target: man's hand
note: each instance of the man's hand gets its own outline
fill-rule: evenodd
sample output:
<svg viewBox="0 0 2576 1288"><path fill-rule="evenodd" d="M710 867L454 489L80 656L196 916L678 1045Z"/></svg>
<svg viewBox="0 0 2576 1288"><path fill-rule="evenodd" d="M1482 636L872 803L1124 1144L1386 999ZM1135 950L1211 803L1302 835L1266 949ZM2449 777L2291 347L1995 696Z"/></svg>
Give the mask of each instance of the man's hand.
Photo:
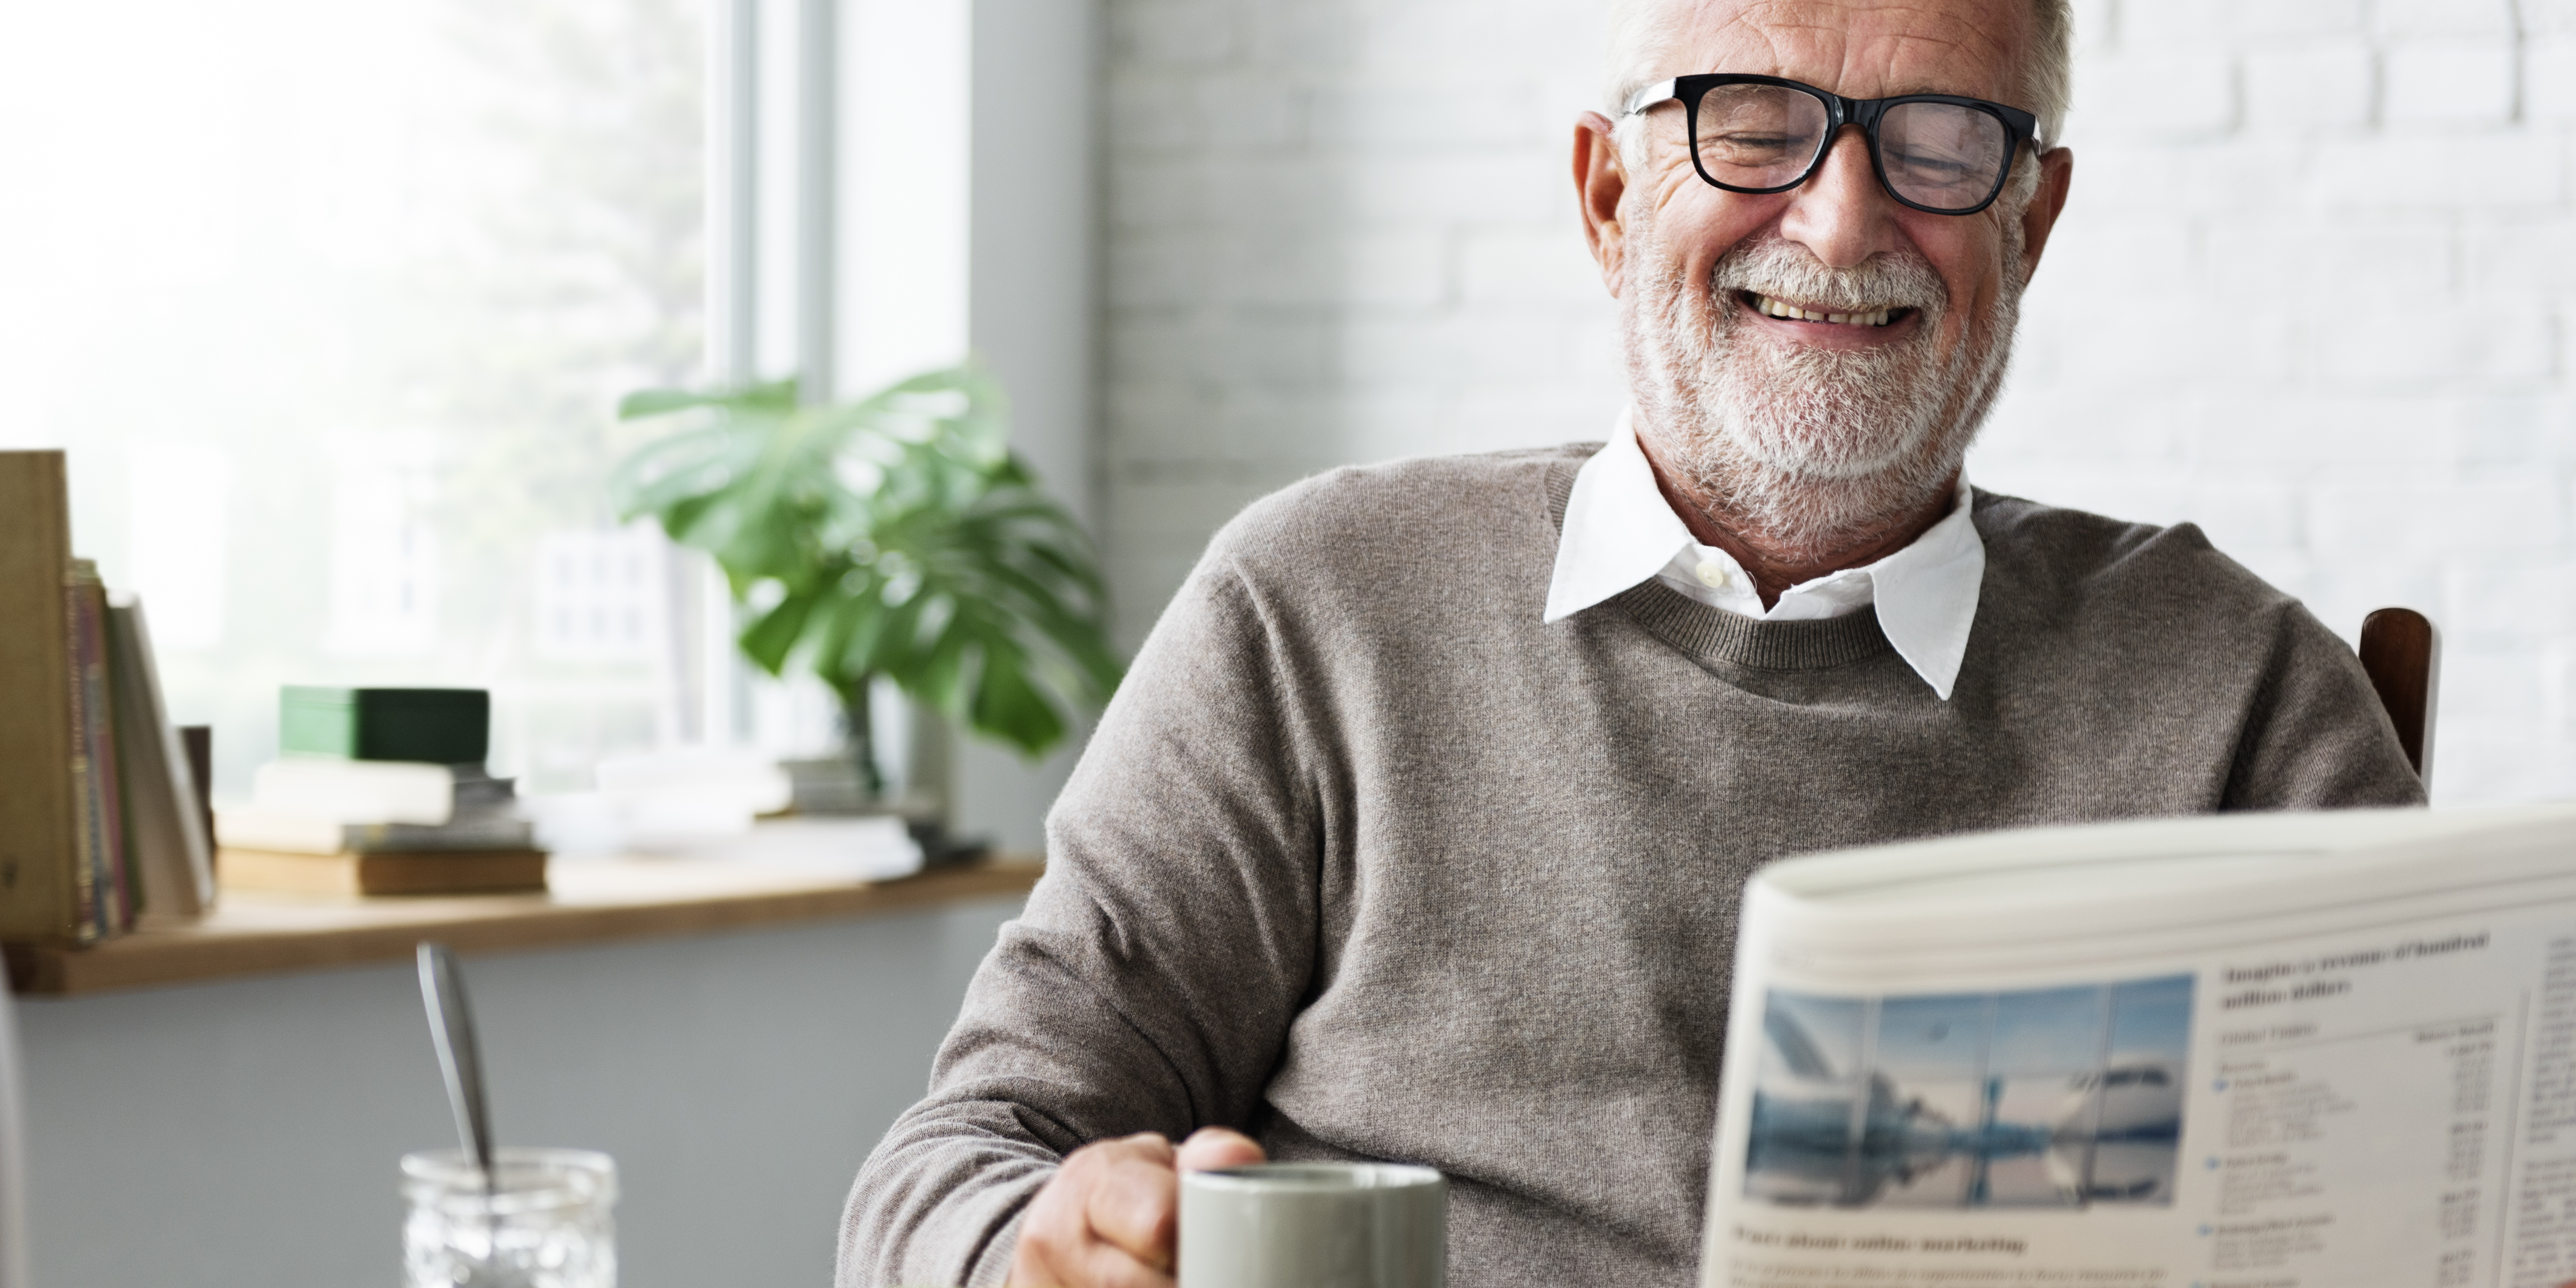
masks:
<svg viewBox="0 0 2576 1288"><path fill-rule="evenodd" d="M1240 1133L1220 1128L1202 1128L1176 1150L1165 1136L1149 1133L1098 1142L1076 1150L1033 1200L1020 1229L1008 1288L1168 1288L1173 1282L1178 1214L1178 1172L1234 1167L1265 1161L1261 1147Z"/></svg>

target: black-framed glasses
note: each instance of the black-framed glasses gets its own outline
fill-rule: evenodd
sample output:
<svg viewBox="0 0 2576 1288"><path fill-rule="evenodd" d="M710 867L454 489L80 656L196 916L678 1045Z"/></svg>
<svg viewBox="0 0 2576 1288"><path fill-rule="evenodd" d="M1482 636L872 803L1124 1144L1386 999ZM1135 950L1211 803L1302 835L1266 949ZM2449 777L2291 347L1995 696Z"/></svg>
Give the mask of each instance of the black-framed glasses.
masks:
<svg viewBox="0 0 2576 1288"><path fill-rule="evenodd" d="M1687 75L1641 89L1625 106L1629 116L1678 99L1687 109L1693 164L1705 182L1728 191L1760 195L1785 191L1806 182L1822 164L1832 141L1847 124L1862 128L1879 181L1899 203L1934 214L1967 215L1983 210L2000 195L2022 143L2036 139L2037 119L2027 111L1979 99L1943 94L1915 94L1876 99L1851 99L1794 80L1751 74Z"/></svg>

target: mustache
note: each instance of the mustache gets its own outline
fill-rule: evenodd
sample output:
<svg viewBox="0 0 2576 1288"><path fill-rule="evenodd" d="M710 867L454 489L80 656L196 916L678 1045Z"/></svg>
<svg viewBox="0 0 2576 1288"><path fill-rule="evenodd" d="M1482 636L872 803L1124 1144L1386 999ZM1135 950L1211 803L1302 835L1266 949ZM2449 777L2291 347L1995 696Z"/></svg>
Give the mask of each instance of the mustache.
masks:
<svg viewBox="0 0 2576 1288"><path fill-rule="evenodd" d="M1946 283L1929 261L1913 251L1880 252L1852 268L1831 268L1801 246L1773 234L1731 250L1711 269L1711 291L1731 314L1740 304L1739 294L1745 292L1839 313L1857 313L1888 309L1915 309L1930 323L1947 311L1950 301Z"/></svg>

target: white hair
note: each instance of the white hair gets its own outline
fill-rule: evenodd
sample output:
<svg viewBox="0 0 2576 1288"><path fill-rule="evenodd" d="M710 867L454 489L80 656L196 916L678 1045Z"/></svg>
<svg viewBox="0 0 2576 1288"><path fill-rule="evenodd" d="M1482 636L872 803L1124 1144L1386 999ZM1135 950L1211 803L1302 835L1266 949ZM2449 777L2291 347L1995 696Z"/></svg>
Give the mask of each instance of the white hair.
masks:
<svg viewBox="0 0 2576 1288"><path fill-rule="evenodd" d="M1685 69L1676 68L1681 0L1613 0L1610 21L1611 33L1607 113L1615 123L1623 153L1632 165L1641 160L1642 132L1635 119L1623 116L1628 99L1641 89ZM2030 0L2035 21L2032 54L2023 70L2020 106L2038 118L2037 141L2041 151L2057 145L2070 102L2073 22L2070 0ZM2021 171L2035 171L2036 167L2017 167Z"/></svg>

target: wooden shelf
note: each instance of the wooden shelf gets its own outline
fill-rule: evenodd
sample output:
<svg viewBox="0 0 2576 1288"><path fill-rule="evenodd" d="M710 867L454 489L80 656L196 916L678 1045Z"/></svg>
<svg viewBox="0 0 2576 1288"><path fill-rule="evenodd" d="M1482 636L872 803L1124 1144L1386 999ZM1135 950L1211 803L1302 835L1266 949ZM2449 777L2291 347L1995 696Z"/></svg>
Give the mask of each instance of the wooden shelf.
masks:
<svg viewBox="0 0 2576 1288"><path fill-rule="evenodd" d="M1033 858L1007 857L967 867L947 868L891 882L861 884L756 861L649 859L558 863L545 893L378 898L307 896L226 890L208 919L184 926L145 928L88 949L12 944L5 948L9 979L17 993L58 996L408 959L419 940L434 938L465 954L529 950L891 913L1028 893L1043 869Z"/></svg>

